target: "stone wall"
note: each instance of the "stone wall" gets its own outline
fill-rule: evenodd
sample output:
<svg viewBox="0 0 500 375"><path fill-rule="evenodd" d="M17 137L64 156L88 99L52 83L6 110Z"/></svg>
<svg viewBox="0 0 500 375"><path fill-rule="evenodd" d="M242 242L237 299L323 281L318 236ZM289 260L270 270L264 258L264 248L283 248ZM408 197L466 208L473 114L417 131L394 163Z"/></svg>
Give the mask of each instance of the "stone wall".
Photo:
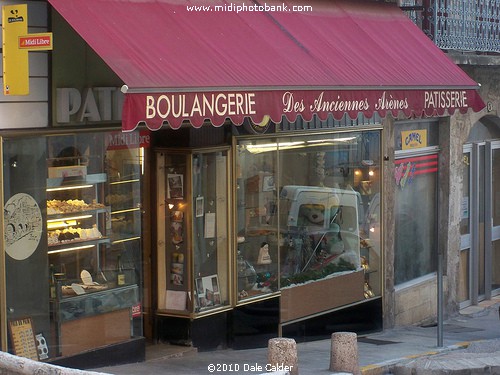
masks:
<svg viewBox="0 0 500 375"><path fill-rule="evenodd" d="M437 308L437 279L436 275L429 275L405 284L396 288L395 293L395 306L394 310L396 326L411 325L417 323L421 323L435 320Z"/></svg>

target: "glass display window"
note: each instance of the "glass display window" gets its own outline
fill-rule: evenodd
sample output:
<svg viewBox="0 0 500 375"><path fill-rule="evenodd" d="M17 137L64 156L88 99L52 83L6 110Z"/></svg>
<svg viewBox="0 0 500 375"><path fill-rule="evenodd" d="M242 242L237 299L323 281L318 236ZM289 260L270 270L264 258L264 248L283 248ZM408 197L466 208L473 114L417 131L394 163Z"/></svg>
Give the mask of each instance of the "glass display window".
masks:
<svg viewBox="0 0 500 375"><path fill-rule="evenodd" d="M14 313L7 317L9 322L24 317L31 318L35 335L48 344L39 360L69 356L108 345L120 343L142 335L141 294L139 288L142 276L141 219L140 214L127 217L130 231L121 231L112 222L115 213L129 205L133 208L140 207L140 172L135 175L137 186L124 184L121 193L128 201L122 204L110 198L113 191L112 183L119 181L112 174L111 161L122 169L125 158L134 171L141 171L142 151L139 145L120 144L120 151L107 141L113 137L113 132L102 131L86 132L43 135L42 133L33 138L21 135L3 140L3 160L10 160L9 168L4 169L5 210L4 217L7 223L3 232L24 222L24 236L7 236L8 247L12 249L12 255L6 258L7 278L7 290L13 290L7 299L7 306ZM109 321L115 322L109 330L97 332L96 328ZM26 248L26 238L33 252L18 254L17 248ZM33 212L29 219L21 219L29 213L21 205ZM28 275L25 282L20 282L20 275ZM15 347L8 350L16 351Z"/></svg>
<svg viewBox="0 0 500 375"><path fill-rule="evenodd" d="M362 292L352 299L377 297L381 294L380 265L380 131L375 131L342 132L286 136L263 139L242 138L237 140L236 151L236 182L237 242L236 267L238 275L237 299L242 302L274 293L287 288L349 272L363 272L358 289Z"/></svg>
<svg viewBox="0 0 500 375"><path fill-rule="evenodd" d="M397 186L395 196L395 254L394 277L395 285L400 284L431 273L437 271L437 252L435 251L437 242L437 190L438 154L424 154L413 157L401 157L395 160L395 182Z"/></svg>
<svg viewBox="0 0 500 375"><path fill-rule="evenodd" d="M419 121L398 121L395 128L395 149L394 182L396 186L395 195L395 246L394 281L396 285L404 283L436 271L437 267L437 253L432 250L436 248L437 234L436 218L437 208L438 145L439 137L439 123L434 120L421 120ZM418 207L418 214L414 207ZM468 220L463 220L461 225ZM463 231L464 226L460 226Z"/></svg>
<svg viewBox="0 0 500 375"><path fill-rule="evenodd" d="M165 150L156 152L157 168L157 199L159 262L158 260L159 306L158 314L189 316L201 315L229 307L231 303L229 288L230 283L229 260L229 216L230 209L228 148L203 150Z"/></svg>
<svg viewBox="0 0 500 375"><path fill-rule="evenodd" d="M276 181L278 169L278 156L276 143L268 140L240 141L237 148L236 166L237 222L237 263L236 267L238 300L242 300L265 295L278 291L279 285L279 253L277 220L278 196Z"/></svg>

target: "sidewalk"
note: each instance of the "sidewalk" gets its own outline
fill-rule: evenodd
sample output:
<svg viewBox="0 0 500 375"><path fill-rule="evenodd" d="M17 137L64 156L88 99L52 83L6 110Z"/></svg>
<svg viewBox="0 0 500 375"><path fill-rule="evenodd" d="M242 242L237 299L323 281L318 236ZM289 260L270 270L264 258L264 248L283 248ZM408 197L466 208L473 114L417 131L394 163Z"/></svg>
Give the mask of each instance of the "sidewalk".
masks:
<svg viewBox="0 0 500 375"><path fill-rule="evenodd" d="M358 337L358 354L361 371L365 375L385 374L391 371L400 374L420 373L408 371L408 366L429 368L429 360L444 366L451 364L457 368L457 355L461 358L471 357L470 361L462 366L476 366L476 358L487 357L491 367L495 366L497 358L500 365L500 341L500 324L499 315L500 297L495 297L491 300L462 310L459 315L443 322L443 347L437 347L437 326L406 326ZM266 372L267 348L244 350L220 350L208 352L197 352L191 348L178 347L164 344L148 346L145 362L101 368L94 370L117 375L175 374L180 375L221 374L226 373L252 375ZM331 343L330 339L297 344L299 371L300 375L331 374L329 370ZM472 354L461 354L473 341L475 346ZM215 365L215 371L209 372L209 365ZM488 355L479 355L486 351Z"/></svg>

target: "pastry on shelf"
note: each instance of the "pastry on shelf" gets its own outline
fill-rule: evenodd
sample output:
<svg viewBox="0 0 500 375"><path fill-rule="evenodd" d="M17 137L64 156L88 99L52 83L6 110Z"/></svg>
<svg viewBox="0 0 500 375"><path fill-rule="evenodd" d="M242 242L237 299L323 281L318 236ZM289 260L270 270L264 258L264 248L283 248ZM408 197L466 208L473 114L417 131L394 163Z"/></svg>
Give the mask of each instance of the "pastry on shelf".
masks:
<svg viewBox="0 0 500 375"><path fill-rule="evenodd" d="M81 240L90 240L102 238L102 233L98 229L95 223L92 228L86 228L88 229L80 228L76 228L70 227L62 230L48 231L48 245L57 245L62 243L66 243Z"/></svg>
<svg viewBox="0 0 500 375"><path fill-rule="evenodd" d="M95 201L95 200L91 203L87 203L83 200L74 199L62 201L63 200L52 199L54 200L47 200L47 211L48 215L61 214L69 213L102 208L106 207L104 205Z"/></svg>

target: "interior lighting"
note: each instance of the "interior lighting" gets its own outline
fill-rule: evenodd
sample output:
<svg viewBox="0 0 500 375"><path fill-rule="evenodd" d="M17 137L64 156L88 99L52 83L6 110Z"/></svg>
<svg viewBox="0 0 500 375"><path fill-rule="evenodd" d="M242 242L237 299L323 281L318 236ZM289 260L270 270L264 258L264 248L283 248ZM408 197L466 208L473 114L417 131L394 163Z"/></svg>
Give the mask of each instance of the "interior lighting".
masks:
<svg viewBox="0 0 500 375"><path fill-rule="evenodd" d="M48 254L53 254L67 252L71 251L80 250L86 249L95 248L95 245L82 245L84 246L73 247L55 250L52 250L48 251Z"/></svg>
<svg viewBox="0 0 500 375"><path fill-rule="evenodd" d="M64 220L65 221L67 222L73 220L77 220L90 218L93 216L89 214L90 215L83 215L71 217L65 217ZM59 218L57 219L51 219L47 220L47 223L51 223L63 221Z"/></svg>
<svg viewBox="0 0 500 375"><path fill-rule="evenodd" d="M77 186L65 186L61 187L47 188L46 191L49 192L60 191L67 190L80 189L93 187L93 185L79 185Z"/></svg>

